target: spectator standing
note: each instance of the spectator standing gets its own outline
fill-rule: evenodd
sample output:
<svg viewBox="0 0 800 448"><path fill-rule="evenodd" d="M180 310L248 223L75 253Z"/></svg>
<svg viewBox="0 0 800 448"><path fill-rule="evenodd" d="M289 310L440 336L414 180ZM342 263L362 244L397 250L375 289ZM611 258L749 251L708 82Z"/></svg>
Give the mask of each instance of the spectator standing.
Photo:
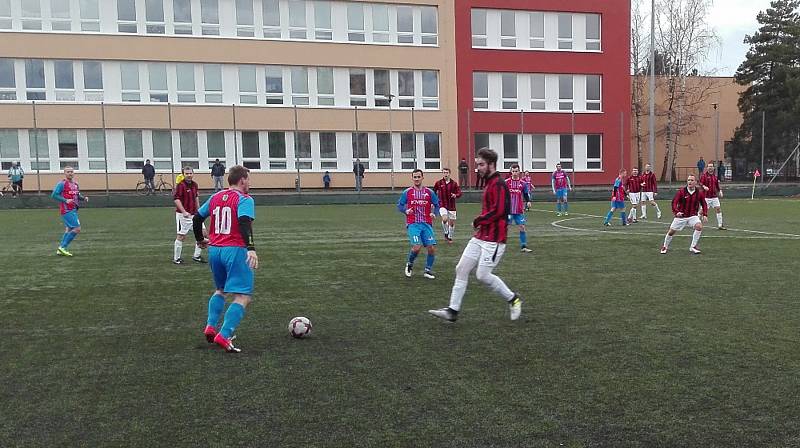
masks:
<svg viewBox="0 0 800 448"><path fill-rule="evenodd" d="M142 169L142 174L144 178L145 186L147 190L147 195L155 194L155 186L154 184L155 170L149 159L147 159Z"/></svg>
<svg viewBox="0 0 800 448"><path fill-rule="evenodd" d="M361 192L362 188L363 181L365 169L363 164L359 161L361 160L357 158L354 165L353 171L355 178L355 191Z"/></svg>
<svg viewBox="0 0 800 448"><path fill-rule="evenodd" d="M699 161L698 159L697 166L699 175L702 175L705 169L706 165L706 163L703 157L704 156L700 156Z"/></svg>
<svg viewBox="0 0 800 448"><path fill-rule="evenodd" d="M724 161L719 159L718 163L717 172L717 177L720 183L721 182L723 181L725 177L726 169L724 165Z"/></svg>
<svg viewBox="0 0 800 448"><path fill-rule="evenodd" d="M211 176L214 182L214 191L216 192L222 190L224 187L223 180L225 173L225 167L223 163L221 163L219 159L215 159L215 163L211 166Z"/></svg>
<svg viewBox="0 0 800 448"><path fill-rule="evenodd" d="M467 188L469 187L468 178L468 173L469 167L467 161L463 157L458 165L459 171L459 183L461 187Z"/></svg>
<svg viewBox="0 0 800 448"><path fill-rule="evenodd" d="M329 171L326 171L323 177L324 190L326 191L330 189L330 187L331 179Z"/></svg>
<svg viewBox="0 0 800 448"><path fill-rule="evenodd" d="M16 162L9 170L8 177L11 183L12 191L12 197L21 196L23 191L23 186L24 170L20 167L20 162Z"/></svg>

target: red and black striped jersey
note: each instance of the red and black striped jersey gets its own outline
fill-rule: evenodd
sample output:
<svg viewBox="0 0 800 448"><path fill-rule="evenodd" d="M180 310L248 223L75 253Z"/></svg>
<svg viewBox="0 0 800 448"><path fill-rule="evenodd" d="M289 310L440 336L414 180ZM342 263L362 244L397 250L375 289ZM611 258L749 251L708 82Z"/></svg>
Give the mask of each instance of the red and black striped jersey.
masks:
<svg viewBox="0 0 800 448"><path fill-rule="evenodd" d="M177 184L174 191L173 199L180 200L182 205L186 212L193 215L198 211L198 184L191 180L185 180ZM181 212L176 206L176 212Z"/></svg>
<svg viewBox="0 0 800 448"><path fill-rule="evenodd" d="M439 198L440 206L443 207L449 211L456 211L456 199L462 197L462 192L458 183L452 179L448 182L443 179L439 179L434 185L433 189ZM455 193L455 197L451 196Z"/></svg>
<svg viewBox="0 0 800 448"><path fill-rule="evenodd" d="M637 175L635 176L631 175L626 179L625 186L625 190L630 193L638 193L642 191L642 185L643 179L641 175Z"/></svg>
<svg viewBox="0 0 800 448"><path fill-rule="evenodd" d="M719 181L716 175L709 173L706 171L700 176L699 183L709 189L704 192L706 198L716 198L720 189Z"/></svg>
<svg viewBox="0 0 800 448"><path fill-rule="evenodd" d="M657 188L656 176L652 171L650 172L646 172L640 175L641 179L644 184L642 191L647 192L652 192L657 193L658 189Z"/></svg>
<svg viewBox="0 0 800 448"><path fill-rule="evenodd" d="M495 172L486 179L486 184L482 196L482 213L474 219L473 225L477 230L474 235L478 239L489 242L505 243L507 238L507 217L510 211L510 195L508 187L506 183L501 177L499 172Z"/></svg>
<svg viewBox="0 0 800 448"><path fill-rule="evenodd" d="M701 188L696 188L692 193L686 186L677 191L672 202L672 206L673 214L677 217L680 212L682 217L686 218L697 215L702 206L702 215L707 217L707 205L705 201L705 194Z"/></svg>

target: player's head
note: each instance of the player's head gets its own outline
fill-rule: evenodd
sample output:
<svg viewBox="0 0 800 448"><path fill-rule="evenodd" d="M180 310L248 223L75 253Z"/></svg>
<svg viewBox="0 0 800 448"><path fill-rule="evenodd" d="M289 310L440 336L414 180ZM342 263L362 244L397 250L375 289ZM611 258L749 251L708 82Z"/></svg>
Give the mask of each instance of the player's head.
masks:
<svg viewBox="0 0 800 448"><path fill-rule="evenodd" d="M150 164L150 159L146 159L145 164Z"/></svg>
<svg viewBox="0 0 800 448"><path fill-rule="evenodd" d="M695 175L691 174L687 177L687 187L694 189L696 185L696 179Z"/></svg>
<svg viewBox="0 0 800 448"><path fill-rule="evenodd" d="M520 166L516 163L511 166L510 171L511 169L511 175L514 180L519 179L520 175Z"/></svg>
<svg viewBox="0 0 800 448"><path fill-rule="evenodd" d="M184 175L184 180L189 181L191 181L193 176L193 168L190 166L184 166L182 170L182 174Z"/></svg>
<svg viewBox="0 0 800 448"><path fill-rule="evenodd" d="M639 173L639 172L638 168L634 167L633 167L631 171L631 175L633 176L637 176Z"/></svg>
<svg viewBox="0 0 800 448"><path fill-rule="evenodd" d="M558 171L562 170L562 167L560 163L557 163L556 166L556 170Z"/></svg>
<svg viewBox="0 0 800 448"><path fill-rule="evenodd" d="M230 168L228 176L228 183L230 187L234 188L243 192L244 193L248 193L250 184L249 179L249 169L239 165Z"/></svg>
<svg viewBox="0 0 800 448"><path fill-rule="evenodd" d="M68 180L72 180L74 177L74 168L68 165L64 167L64 171L65 177Z"/></svg>
<svg viewBox="0 0 800 448"><path fill-rule="evenodd" d="M445 180L449 181L450 177L450 169L448 168L443 168L442 171L443 176Z"/></svg>
<svg viewBox="0 0 800 448"><path fill-rule="evenodd" d="M424 176L424 172L420 169L414 169L416 170L412 171L412 175L413 185L416 187L421 187Z"/></svg>
<svg viewBox="0 0 800 448"><path fill-rule="evenodd" d="M496 167L498 156L494 150L484 147L477 152L476 159L476 167L479 175L483 177L488 177L496 171Z"/></svg>
<svg viewBox="0 0 800 448"><path fill-rule="evenodd" d="M526 176L529 176L530 175L530 171L528 170L526 170L522 173Z"/></svg>
<svg viewBox="0 0 800 448"><path fill-rule="evenodd" d="M709 173L713 174L715 167L714 162L710 162L706 167L706 171Z"/></svg>
<svg viewBox="0 0 800 448"><path fill-rule="evenodd" d="M649 173L652 169L651 163L650 165L649 163L645 165L645 172Z"/></svg>
<svg viewBox="0 0 800 448"><path fill-rule="evenodd" d="M627 170L625 168L621 168L619 171L619 177L622 178L627 176Z"/></svg>

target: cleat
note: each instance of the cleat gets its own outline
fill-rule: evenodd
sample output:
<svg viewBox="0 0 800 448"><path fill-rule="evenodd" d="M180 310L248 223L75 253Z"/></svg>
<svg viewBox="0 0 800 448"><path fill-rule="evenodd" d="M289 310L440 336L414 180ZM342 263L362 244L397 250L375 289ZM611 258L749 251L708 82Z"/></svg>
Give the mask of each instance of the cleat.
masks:
<svg viewBox="0 0 800 448"><path fill-rule="evenodd" d="M525 246L522 246L521 251L523 253L531 253L532 251L533 250Z"/></svg>
<svg viewBox="0 0 800 448"><path fill-rule="evenodd" d="M521 310L522 300L519 295L515 293L515 296L509 302L510 320L515 321L519 318L521 314Z"/></svg>
<svg viewBox="0 0 800 448"><path fill-rule="evenodd" d="M564 216L569 216L569 213L568 212L564 212Z"/></svg>
<svg viewBox="0 0 800 448"><path fill-rule="evenodd" d="M632 220L632 223L638 223L638 221L639 220L636 219Z"/></svg>
<svg viewBox="0 0 800 448"><path fill-rule="evenodd" d="M609 222L604 222L604 224L603 225L607 227L609 227L613 225Z"/></svg>
<svg viewBox="0 0 800 448"><path fill-rule="evenodd" d="M183 260L182 258L178 258L178 259L173 260L173 263L177 265L182 264L183 264Z"/></svg>
<svg viewBox="0 0 800 448"><path fill-rule="evenodd" d="M233 345L232 341L234 338L227 339L223 337L219 332L212 341L224 349L228 353L240 353L241 349L238 348Z"/></svg>
<svg viewBox="0 0 800 448"><path fill-rule="evenodd" d="M215 327L208 325L207 325L204 330L203 332L205 336L208 343L213 343L215 338L217 334Z"/></svg>
<svg viewBox="0 0 800 448"><path fill-rule="evenodd" d="M632 225L632 224L628 222L624 222L623 221L622 226L628 226Z"/></svg>
<svg viewBox="0 0 800 448"><path fill-rule="evenodd" d="M628 217L627 219L627 223L631 223L633 222L632 218Z"/></svg>
<svg viewBox="0 0 800 448"><path fill-rule="evenodd" d="M662 215L660 211L658 211L657 214L657 219L659 219L660 220Z"/></svg>
<svg viewBox="0 0 800 448"><path fill-rule="evenodd" d="M427 270L425 270L423 276L428 279L434 279L436 278L432 272L433 271Z"/></svg>
<svg viewBox="0 0 800 448"><path fill-rule="evenodd" d="M449 322L455 322L457 319L457 313L448 307L434 310L428 310L429 314Z"/></svg>
<svg viewBox="0 0 800 448"><path fill-rule="evenodd" d="M407 264L405 268L404 273L406 277L411 277L412 275L413 266L411 264Z"/></svg>
<svg viewBox="0 0 800 448"><path fill-rule="evenodd" d="M721 226L720 227L719 225L718 230L721 230L724 231L728 229L723 225Z"/></svg>
<svg viewBox="0 0 800 448"><path fill-rule="evenodd" d="M208 263L202 257L198 256L199 257L192 257L192 260L198 263Z"/></svg>
<svg viewBox="0 0 800 448"><path fill-rule="evenodd" d="M660 254L666 254L668 250L669 249L665 246L662 246L660 250Z"/></svg>
<svg viewBox="0 0 800 448"><path fill-rule="evenodd" d="M689 249L692 254L701 254L701 253L700 249L696 246L693 246Z"/></svg>
<svg viewBox="0 0 800 448"><path fill-rule="evenodd" d="M58 247L56 254L60 256L72 257L73 255L72 253L68 252L65 248L61 247Z"/></svg>
<svg viewBox="0 0 800 448"><path fill-rule="evenodd" d="M559 217L563 215L562 214L561 212L557 212L556 215L557 216Z"/></svg>

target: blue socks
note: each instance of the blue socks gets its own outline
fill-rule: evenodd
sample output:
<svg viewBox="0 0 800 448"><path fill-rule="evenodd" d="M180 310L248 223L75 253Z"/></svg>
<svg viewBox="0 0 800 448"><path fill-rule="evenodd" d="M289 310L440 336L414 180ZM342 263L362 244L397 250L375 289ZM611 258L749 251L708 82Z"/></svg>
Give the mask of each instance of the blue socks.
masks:
<svg viewBox="0 0 800 448"><path fill-rule="evenodd" d="M568 202L564 202L562 207L564 212L568 212Z"/></svg>
<svg viewBox="0 0 800 448"><path fill-rule="evenodd" d="M622 211L621 216L623 225L627 224L626 212L624 211Z"/></svg>
<svg viewBox="0 0 800 448"><path fill-rule="evenodd" d="M223 296L218 294L215 294L210 297L208 304L208 314L207 325L210 326L216 327L219 321L220 316L224 310L225 300Z"/></svg>
<svg viewBox="0 0 800 448"><path fill-rule="evenodd" d="M245 308L241 305L237 303L231 303L228 308L227 312L225 314L223 325L220 333L225 339L230 339L245 314Z"/></svg>
<svg viewBox="0 0 800 448"><path fill-rule="evenodd" d="M415 251L410 251L408 257L408 264L413 265L418 255L418 253L413 252Z"/></svg>
<svg viewBox="0 0 800 448"><path fill-rule="evenodd" d="M613 216L613 212L611 211L609 211L606 216L605 221L604 219L604 224L605 224L609 223Z"/></svg>
<svg viewBox="0 0 800 448"><path fill-rule="evenodd" d="M60 244L60 248L61 247L66 249L69 245L75 238L77 234L70 231L67 231L62 237Z"/></svg>
<svg viewBox="0 0 800 448"><path fill-rule="evenodd" d="M426 264L425 268L426 272L431 270L435 260L435 255L431 254L428 254L426 260Z"/></svg>
<svg viewBox="0 0 800 448"><path fill-rule="evenodd" d="M520 239L521 247L526 247L527 245L527 235L526 231L521 231L520 234Z"/></svg>
<svg viewBox="0 0 800 448"><path fill-rule="evenodd" d="M561 202L557 202L556 205L556 211L559 213L561 213Z"/></svg>

